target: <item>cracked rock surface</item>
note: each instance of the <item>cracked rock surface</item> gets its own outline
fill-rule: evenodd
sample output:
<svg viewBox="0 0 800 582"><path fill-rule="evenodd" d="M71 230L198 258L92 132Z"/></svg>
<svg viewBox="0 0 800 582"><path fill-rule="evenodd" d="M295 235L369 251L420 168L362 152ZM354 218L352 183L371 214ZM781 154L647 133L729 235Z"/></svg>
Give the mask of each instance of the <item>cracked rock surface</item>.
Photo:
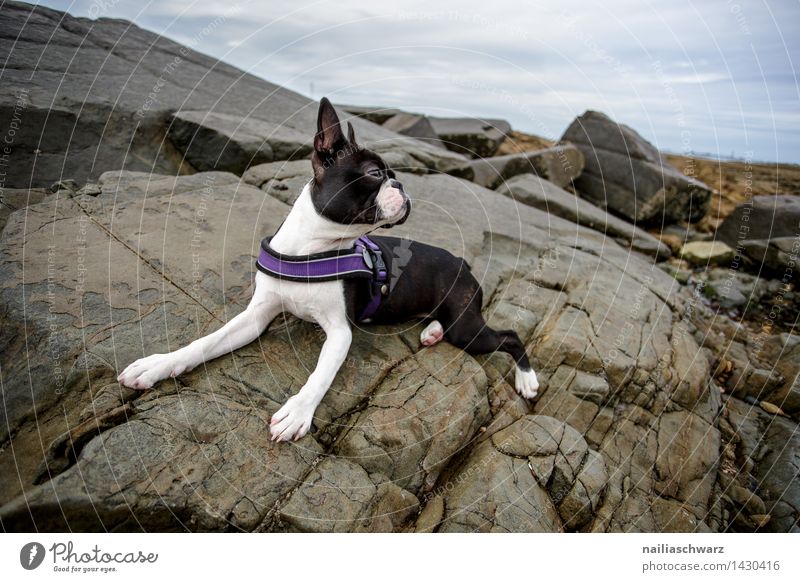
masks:
<svg viewBox="0 0 800 582"><path fill-rule="evenodd" d="M710 351L698 345L686 307L689 297L657 265L597 232L515 203L505 196L451 176L399 174L416 201L414 218L394 232L447 248L469 260L485 291L485 316L494 327L518 329L542 381L541 398L530 404L513 392L513 364L505 354L472 357L446 343L422 349L418 341L421 323L356 329L349 357L317 412L314 432L294 444L271 444L266 425L271 414L302 386L319 353L322 335L314 325L281 316L256 342L144 393L122 388L113 380L119 368L142 355L174 349L216 328L243 309L251 293L254 258L261 238L275 230L288 211L288 204L231 174L215 172L176 177L109 171L99 181L99 194L49 199L11 214L0 245L0 295L7 322L2 331L5 416L0 465L4 474L0 515L4 529L61 529L250 531L561 530L705 530L724 527L711 519L720 447L718 420L722 400L710 374ZM508 451L497 454L498 443L516 434ZM481 211L452 213L467 202Z"/></svg>
<svg viewBox="0 0 800 582"><path fill-rule="evenodd" d="M655 263L666 254L661 243L563 191L531 187L532 175L516 176L497 192L479 185L485 164L360 119L353 121L359 141L381 153L415 202L409 221L390 233L443 247L467 260L484 290L484 315L492 327L518 331L542 385L536 401L525 401L514 391L513 364L505 353L472 357L444 342L424 349L418 341L424 322L356 328L347 359L315 414L313 431L297 442L277 444L269 441L269 417L303 386L319 355L323 333L312 324L281 315L256 342L142 393L124 388L114 380L121 369L141 356L171 351L217 329L244 309L251 295L260 239L275 232L312 171L306 153L315 123L315 102L120 20L75 18L47 8L6 1L0 16L6 38L16 38L0 86L0 114L9 117L25 89L25 124L18 134L0 213L0 387L0 526L5 531L270 531L282 532L495 531L797 531L800 506L797 418L800 414L799 345L795 334L753 336L724 317L711 316L702 302ZM600 118L601 160L584 149L587 168L579 179L597 182L602 161L610 208L637 220L655 218L665 208L671 220L686 216L690 185L704 205L704 189L656 163L658 152L623 127ZM647 217L630 209L629 157L647 180ZM554 149L538 166L525 154L523 166L556 180ZM522 171L515 156L501 159L508 176ZM620 163L620 131L634 147ZM164 74L168 78L153 101L147 97ZM197 135L214 147L197 150Z"/></svg>

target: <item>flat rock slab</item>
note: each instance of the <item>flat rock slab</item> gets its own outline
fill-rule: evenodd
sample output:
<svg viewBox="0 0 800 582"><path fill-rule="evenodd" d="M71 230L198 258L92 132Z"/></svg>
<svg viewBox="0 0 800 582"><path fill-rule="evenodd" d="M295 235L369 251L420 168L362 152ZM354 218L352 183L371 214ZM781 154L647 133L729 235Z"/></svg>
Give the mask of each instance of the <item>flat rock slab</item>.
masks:
<svg viewBox="0 0 800 582"><path fill-rule="evenodd" d="M263 190L271 196L288 204L293 204L307 182L311 179L312 169L310 161L304 159L303 161L277 162L262 164L250 168L242 175L242 180L247 183Z"/></svg>
<svg viewBox="0 0 800 582"><path fill-rule="evenodd" d="M569 144L565 144L541 150L494 157L489 157L471 162L474 173L473 181L485 187L496 188L515 176L525 174L533 174L549 181L562 188L571 184L582 173L584 166L584 157L579 149Z"/></svg>
<svg viewBox="0 0 800 582"><path fill-rule="evenodd" d="M204 111L181 110L171 116L168 132L171 141L191 166L200 171L222 170L241 175L250 166L267 162L296 159L305 159L312 151L311 140L309 136L296 130L262 120Z"/></svg>
<svg viewBox="0 0 800 582"><path fill-rule="evenodd" d="M734 256L734 250L722 241L693 241L684 244L680 251L680 256L686 260L696 265L704 266L713 265L724 265L730 263Z"/></svg>
<svg viewBox="0 0 800 582"><path fill-rule="evenodd" d="M463 154L471 158L480 158L493 156L511 130L510 124L503 120L483 120L472 118L446 118L430 117L430 122L434 130L443 144L450 150Z"/></svg>
<svg viewBox="0 0 800 582"><path fill-rule="evenodd" d="M515 176L495 189L500 193L510 197L517 201L606 234L643 253L654 257L658 260L667 260L671 255L671 251L667 246L645 231L623 220L611 215L583 199L560 188L551 182L532 174Z"/></svg>
<svg viewBox="0 0 800 582"><path fill-rule="evenodd" d="M397 133L418 139L439 147L444 147L432 125L428 117L423 115L408 113L399 113L386 120L381 126Z"/></svg>

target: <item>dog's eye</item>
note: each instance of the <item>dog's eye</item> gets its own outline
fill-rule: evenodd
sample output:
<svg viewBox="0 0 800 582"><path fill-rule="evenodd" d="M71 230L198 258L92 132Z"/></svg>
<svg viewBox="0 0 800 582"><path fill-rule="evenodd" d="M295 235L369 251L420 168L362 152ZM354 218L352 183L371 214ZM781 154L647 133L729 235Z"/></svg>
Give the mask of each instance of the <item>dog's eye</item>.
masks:
<svg viewBox="0 0 800 582"><path fill-rule="evenodd" d="M383 176L383 172L381 169L377 168L370 168L372 169L368 170L367 174L375 178L382 178Z"/></svg>

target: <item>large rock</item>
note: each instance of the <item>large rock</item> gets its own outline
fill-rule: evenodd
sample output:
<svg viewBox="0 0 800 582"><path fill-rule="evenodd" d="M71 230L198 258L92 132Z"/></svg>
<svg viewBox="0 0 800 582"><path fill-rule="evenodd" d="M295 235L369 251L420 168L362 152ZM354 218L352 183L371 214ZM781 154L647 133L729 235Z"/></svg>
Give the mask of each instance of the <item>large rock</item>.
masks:
<svg viewBox="0 0 800 582"><path fill-rule="evenodd" d="M562 188L572 184L573 180L581 174L584 164L583 154L574 146L567 144L563 144L546 149L487 158L474 161L471 165L475 174L473 181L485 187L496 188L512 177L523 174L533 174L552 182Z"/></svg>
<svg viewBox="0 0 800 582"><path fill-rule="evenodd" d="M733 505L732 528L748 531L755 529L776 532L800 532L800 431L796 422L768 414L760 408L730 397L726 402L725 412L728 425L733 432L732 444L736 447L736 458L740 467L739 471L721 480L722 493L731 496ZM757 495L762 504L752 503L751 497Z"/></svg>
<svg viewBox="0 0 800 582"><path fill-rule="evenodd" d="M800 280L800 274L798 256L800 256L800 235L796 236L766 239L748 240L742 241L741 247L746 255L752 262L752 268L763 271L765 275L772 275L787 282Z"/></svg>
<svg viewBox="0 0 800 582"><path fill-rule="evenodd" d="M381 125L394 116L405 112L395 108L377 107L346 105L336 105L337 109L344 111L354 116L363 118L375 124Z"/></svg>
<svg viewBox="0 0 800 582"><path fill-rule="evenodd" d="M262 189L272 196L288 204L294 203L305 185L310 179L312 171L310 161L276 162L263 164L251 167L242 176L242 180L246 183Z"/></svg>
<svg viewBox="0 0 800 582"><path fill-rule="evenodd" d="M171 116L168 132L171 141L195 170L206 171L220 169L240 174L252 165L280 160L305 159L312 151L311 136L290 128L253 118L244 119L236 116L205 111L180 110Z"/></svg>
<svg viewBox="0 0 800 582"><path fill-rule="evenodd" d="M797 237L800 233L800 197L792 195L777 195L775 196L756 196L736 207L725 219L716 231L716 238L735 248L743 241L750 240L767 240L788 237Z"/></svg>
<svg viewBox="0 0 800 582"><path fill-rule="evenodd" d="M546 180L532 174L524 174L513 178L500 185L496 190L500 193L508 196L517 201L606 234L643 253L661 260L667 260L671 254L670 248L645 231L609 214L603 210Z"/></svg>
<svg viewBox="0 0 800 582"><path fill-rule="evenodd" d="M419 507L418 499L412 494L377 474L370 475L359 465L351 461L336 457L328 457L313 469L280 508L278 516L279 521L288 531L337 532L363 531L368 532L398 532Z"/></svg>
<svg viewBox="0 0 800 582"><path fill-rule="evenodd" d="M800 280L800 270L798 266L798 256L800 252L800 199L792 195L779 195L775 196L756 196L738 206L726 218L716 231L715 237L736 249L738 255L743 255L743 265L756 272L772 275L787 282Z"/></svg>
<svg viewBox="0 0 800 582"><path fill-rule="evenodd" d="M426 116L412 113L398 113L383 123L383 127L400 134L422 140L433 145L444 147L441 143L430 121Z"/></svg>
<svg viewBox="0 0 800 582"><path fill-rule="evenodd" d="M764 340L758 353L762 361L772 364L774 372L780 376L780 380L772 391L759 393L756 396L779 407L787 413L793 415L796 419L800 419L800 336L788 333L769 336Z"/></svg>
<svg viewBox="0 0 800 582"><path fill-rule="evenodd" d="M697 180L684 175L666 161L655 148L630 127L615 122L601 112L587 111L572 122L560 139L574 144L583 152L585 159L584 171L575 183L576 190L593 203L623 216L632 221L659 224L688 220L695 221L703 217L707 211L711 192L708 186Z"/></svg>
<svg viewBox="0 0 800 582"><path fill-rule="evenodd" d="M315 415L316 431L295 444L272 445L266 435L269 415L303 384L318 355L321 337L313 325L290 319L276 321L259 341L145 393L120 388L114 379L120 366L146 353L172 349L214 329L241 310L249 298L258 242L277 228L289 206L229 173L204 173L182 177L116 172L102 175L97 195L45 201L11 214L0 249L0 295L7 318L2 337L5 405L0 470L16 478L3 480L0 518L7 530L64 529L66 520L77 529L118 529L397 531L410 527L418 498L431 494L473 448L476 437L493 435L531 410L511 388L513 364L506 355L473 358L445 343L420 350L417 324L356 330L350 355ZM583 434L610 476L602 497L578 489L567 505L547 484L530 489L533 501L551 499L554 527L602 530L705 529L714 454L713 423L719 403L708 386L709 370L697 361L698 348L681 319L684 292L664 272L597 233L452 176L399 175L416 202L413 218L396 231L464 255L483 284L488 322L499 328L516 328L530 349L544 389L534 409ZM680 414L678 425L698 427L686 432L679 448L666 446L675 425L658 421L664 411ZM336 495L320 505L329 482ZM526 528L528 522L516 520L502 526ZM473 207L482 211L453 213L451 209ZM341 462L319 464L334 453ZM258 179L281 177L279 169Z"/></svg>
<svg viewBox="0 0 800 582"><path fill-rule="evenodd" d="M7 186L47 186L65 176L82 182L103 172L124 167L133 170L177 172L181 167L181 155L163 138L170 114L180 109L199 110L252 117L294 129L313 127L314 115L310 100L122 20L76 18L53 9L14 2L4 4L0 22L6 37L17 41L8 45L0 95L0 119L5 127L12 117L17 95L24 91L29 97L22 124L16 136ZM38 63L48 63L44 70Z"/></svg>
<svg viewBox="0 0 800 582"><path fill-rule="evenodd" d="M517 531L542 532L575 531L585 527L591 522L599 506L607 481L607 474L602 455L590 449L577 431L560 421L546 416L525 416L494 435L475 449L457 474L441 487L445 508L439 532L490 531L512 532Z"/></svg>
<svg viewBox="0 0 800 582"><path fill-rule="evenodd" d="M449 149L472 158L480 158L493 156L511 130L510 124L503 120L483 120L472 118L442 118L433 117L429 118L434 130L444 145Z"/></svg>
<svg viewBox="0 0 800 582"><path fill-rule="evenodd" d="M0 231L1 233L10 215L15 211L25 207L31 204L36 204L42 201L49 193L44 189L22 189L2 188L2 199L0 199Z"/></svg>
<svg viewBox="0 0 800 582"><path fill-rule="evenodd" d="M370 472L384 474L399 486L414 492L426 492L432 489L440 473L454 454L461 450L489 419L485 374L478 364L464 358L464 353L448 344L436 350L425 350L390 371L361 413L355 415L334 448L336 453L358 463Z"/></svg>
<svg viewBox="0 0 800 582"><path fill-rule="evenodd" d="M8 160L5 188L47 187L63 178L71 178L82 184L108 170L154 171L169 174L192 173L191 160L201 168L240 172L249 164L292 157L296 145L311 139L316 126L316 102L122 20L77 18L49 8L10 1L3 4L0 25L3 31L3 81L0 85L0 125L15 128L13 150ZM413 167L471 177L465 157L398 134L362 119L353 119L360 144L379 144L383 151L395 151ZM180 148L164 137L171 124L171 116L178 111L200 111L173 135ZM211 138L208 151L194 141ZM190 164L183 163L183 151L187 151ZM236 148L243 150L226 163Z"/></svg>

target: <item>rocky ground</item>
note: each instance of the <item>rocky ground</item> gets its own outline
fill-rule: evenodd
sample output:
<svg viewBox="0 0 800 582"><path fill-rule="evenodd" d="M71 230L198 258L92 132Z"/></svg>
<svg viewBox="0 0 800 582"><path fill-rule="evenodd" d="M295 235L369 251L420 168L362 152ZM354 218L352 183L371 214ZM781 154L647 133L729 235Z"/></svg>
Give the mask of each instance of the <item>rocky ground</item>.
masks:
<svg viewBox="0 0 800 582"><path fill-rule="evenodd" d="M543 386L537 401L524 401L513 390L512 363L505 354L473 357L444 343L425 349L418 342L423 323L357 329L348 359L316 413L315 431L294 444L270 442L268 419L304 382L322 346L319 328L290 317L277 319L258 341L144 393L125 389L114 380L120 368L139 357L176 348L216 328L241 311L250 297L259 240L277 228L310 172L307 155L316 103L121 21L76 19L55 11L12 2L3 7L1 45L8 62L0 89L1 129L18 124L14 171L5 178L0 243L0 367L3 401L0 441L0 522L5 531L609 531L798 531L800 454L800 346L789 313L794 283L784 270L793 256L791 231L730 241L734 249L686 248L726 229L707 220L723 194L702 172L687 179L634 131L592 111L577 119L558 145L511 133L502 120L442 120L394 110L342 106L365 145L381 151L415 201L413 215L394 233L435 244L465 257L483 284L486 318L494 327L516 329L525 342ZM782 314L756 316L742 321L748 304L778 305ZM632 167L638 188L629 190Z"/></svg>

